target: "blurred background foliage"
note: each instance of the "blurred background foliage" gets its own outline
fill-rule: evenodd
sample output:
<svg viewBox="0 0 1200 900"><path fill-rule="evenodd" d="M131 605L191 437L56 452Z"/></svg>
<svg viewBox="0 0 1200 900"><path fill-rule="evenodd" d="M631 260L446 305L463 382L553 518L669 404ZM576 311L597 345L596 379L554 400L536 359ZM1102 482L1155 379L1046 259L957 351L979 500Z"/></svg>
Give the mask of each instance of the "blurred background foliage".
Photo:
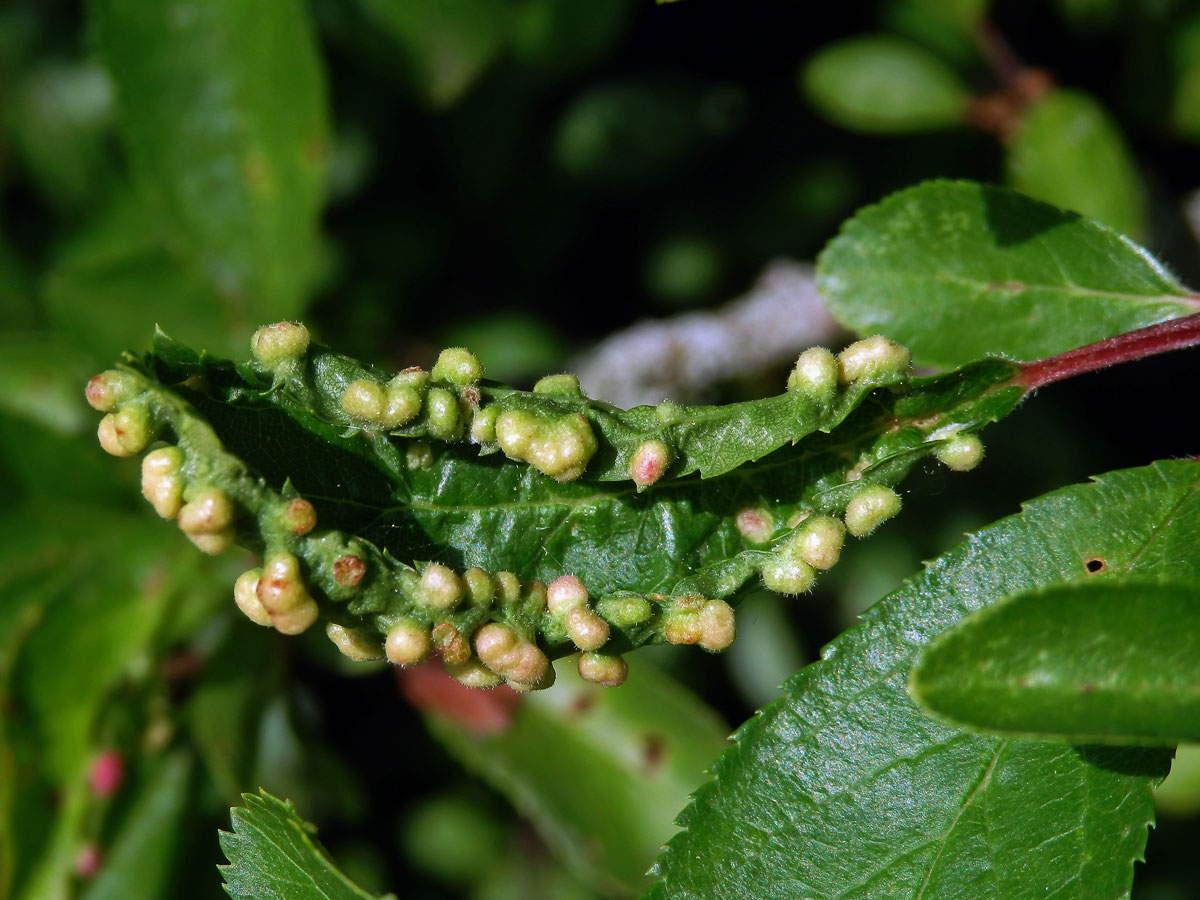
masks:
<svg viewBox="0 0 1200 900"><path fill-rule="evenodd" d="M146 348L156 322L178 339L241 358L252 327L301 316L325 343L392 367L429 363L440 345L467 343L494 377L521 384L634 321L712 307L745 292L772 259L810 260L854 208L926 177L996 181L1101 219L1147 245L1189 283L1199 284L1200 4L1188 0L879 0L814 6L790 0L693 0L656 7L648 0L310 0L169 0L7 0L0 8L0 488L0 898L212 897L228 805L260 785L293 801L363 886L411 897L635 897L659 843L729 732L859 612L969 530L1016 509L1019 500L1111 468L1198 452L1196 417L1178 399L1195 380L1194 356L1160 359L1055 388L992 431L987 464L970 479L916 478L903 516L800 602L753 593L742 601L737 645L720 659L656 649L640 653L625 687L603 694L565 678L543 697L458 696L436 677L345 663L321 637L276 640L233 612L229 588L246 559L204 559L140 503L135 465L102 456L81 386L125 350ZM1194 897L1200 763L1191 751L1163 794L1162 815L1135 897ZM708 399L755 397L783 385L780 370L709 385Z"/></svg>

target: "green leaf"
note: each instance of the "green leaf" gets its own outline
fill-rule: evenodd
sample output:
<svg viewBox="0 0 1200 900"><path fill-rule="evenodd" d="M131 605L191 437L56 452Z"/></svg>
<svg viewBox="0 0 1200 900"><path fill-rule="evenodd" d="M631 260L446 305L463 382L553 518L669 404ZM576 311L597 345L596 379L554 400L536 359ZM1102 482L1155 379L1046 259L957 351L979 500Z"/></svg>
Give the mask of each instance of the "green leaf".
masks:
<svg viewBox="0 0 1200 900"><path fill-rule="evenodd" d="M89 736L102 701L132 665L149 650L165 615L176 614L181 601L179 580L195 580L196 553L181 560L158 526L142 518L43 500L9 510L0 520L0 534L11 558L28 566L38 561L46 568L30 571L31 583L45 590L45 613L25 640L12 677L40 746L40 766L57 784L74 780L92 752ZM165 560L174 559L177 569L168 573Z"/></svg>
<svg viewBox="0 0 1200 900"><path fill-rule="evenodd" d="M922 654L909 682L913 697L928 710L962 727L1002 733L1061 737L1077 742L1175 743L1200 739L1200 655L1193 640L1200 629L1200 583L1141 579L1114 573L1083 582L1051 587L1006 598L975 613L934 641Z"/></svg>
<svg viewBox="0 0 1200 900"><path fill-rule="evenodd" d="M218 488L237 505L243 543L269 557L285 552L300 559L304 582L328 617L375 643L402 619L430 628L445 621L467 636L489 621L500 621L527 638L537 637L551 657L574 651L562 619L537 598L545 583L570 574L581 579L610 624L609 653L667 638L708 645L696 631L669 627L704 597L712 615L725 615L722 602L775 558L771 544L787 540L799 515L838 515L862 490L895 484L920 460L941 448L948 432L970 432L1008 413L1024 393L1010 382L1018 368L1003 361L985 361L944 376L910 380L886 367L822 398L799 391L723 407L641 407L626 411L579 396L521 392L490 383L437 387L486 427L491 412L586 429L597 447L581 478L560 481L500 452L494 436L476 436L481 443L433 438L428 414L388 433L347 415L339 404L347 385L359 379L388 380L353 360L316 347L271 372L258 364L238 366L198 355L164 338L144 364L126 366L131 409L143 410L182 448L185 498L204 487ZM422 600L416 570L432 559L454 568L515 573L525 584L522 594L440 607ZM639 491L629 478L629 462L648 441L675 458L660 479ZM284 508L297 493L313 504L321 531L293 533L285 524ZM336 561L352 557L366 563L362 581L339 583ZM764 523L758 535L743 534L738 517L749 508Z"/></svg>
<svg viewBox="0 0 1200 900"><path fill-rule="evenodd" d="M673 817L703 780L703 774L724 746L728 729L706 705L673 680L636 659L629 680L617 691L586 683L562 664L555 689L523 696L508 727L474 734L437 713L427 714L433 732L460 761L510 799L577 874L605 896L627 896L649 886L645 874L663 843L673 834Z"/></svg>
<svg viewBox="0 0 1200 900"><path fill-rule="evenodd" d="M484 0L442 0L436 3L411 3L404 0L359 0L363 11L404 54L411 81L421 99L434 109L450 107L469 90L505 45L509 30L509 4Z"/></svg>
<svg viewBox="0 0 1200 900"><path fill-rule="evenodd" d="M244 806L231 809L233 832L220 832L220 845L230 864L218 867L225 880L225 890L231 897L249 900L368 900L372 896L360 889L338 870L315 836L315 827L301 819L292 804L260 790L260 794L243 794Z"/></svg>
<svg viewBox="0 0 1200 900"><path fill-rule="evenodd" d="M135 0L100 0L90 6L99 53L114 81L122 131L134 170L152 206L169 228L171 245L210 279L232 309L239 309L254 322L298 313L312 280L327 139L324 81L304 6L297 0L247 4L237 0L194 0L148 5Z"/></svg>
<svg viewBox="0 0 1200 900"><path fill-rule="evenodd" d="M1145 234L1145 200L1136 165L1116 122L1096 100L1083 93L1054 89L1028 110L1008 147L1007 159L1009 182L1014 189L1064 209L1075 210L1139 241Z"/></svg>
<svg viewBox="0 0 1200 900"><path fill-rule="evenodd" d="M93 366L118 354L145 320L148 309L155 309L159 324L216 352L238 352L244 347L244 336L254 314L218 286L196 258L178 252L165 241L158 224L140 199L128 191L114 191L110 201L61 247L42 283L46 306L56 330L69 337L91 357ZM162 297L172 297L171 305L161 304Z"/></svg>
<svg viewBox="0 0 1200 900"><path fill-rule="evenodd" d="M1097 900L1128 897L1134 861L1140 858L1153 812L1151 789L1167 772L1169 752L990 738L966 733L926 718L905 691L908 675L921 649L938 635L995 598L1086 578L1086 563L1099 555L1114 569L1140 576L1200 577L1194 538L1200 518L1200 462L1174 461L1105 475L1094 483L1069 487L1029 502L1021 513L981 529L864 614L864 623L842 634L823 651L822 660L801 670L789 681L785 698L766 707L735 734L736 744L716 763L716 775L680 818L688 830L672 840L656 866L662 881L649 893L651 898L761 896L765 884L771 898L944 898L1021 900L1060 893Z"/></svg>
<svg viewBox="0 0 1200 900"><path fill-rule="evenodd" d="M189 697L185 712L189 734L215 788L223 799L235 803L244 785L255 783L252 774L261 723L273 694L278 691L281 678L281 659L272 649L271 634L248 628L238 621L208 660L200 679Z"/></svg>
<svg viewBox="0 0 1200 900"><path fill-rule="evenodd" d="M75 435L87 429L91 420L79 388L80 376L87 376L81 359L58 336L43 332L20 333L9 332L0 335L0 412L35 422L60 435Z"/></svg>
<svg viewBox="0 0 1200 900"><path fill-rule="evenodd" d="M105 72L93 63L64 63L57 61L38 64L16 84L6 105L6 123L11 130L14 146L40 192L61 212L76 215L95 201L116 174L115 159L109 144L112 115L112 89Z"/></svg>
<svg viewBox="0 0 1200 900"><path fill-rule="evenodd" d="M806 63L800 74L801 89L809 101L825 117L846 128L871 133L902 133L958 126L963 123L969 100L967 89L954 71L933 54L906 40L887 36L870 36L847 40L822 49Z"/></svg>
<svg viewBox="0 0 1200 900"><path fill-rule="evenodd" d="M940 21L953 26L965 34L971 34L978 26L987 9L988 0L895 0L889 12L895 17L895 7L908 7L922 12L932 21Z"/></svg>
<svg viewBox="0 0 1200 900"><path fill-rule="evenodd" d="M1200 310L1200 301L1144 250L1101 224L999 188L963 182L934 181L901 191L854 215L818 259L818 286L837 319L860 333L882 333L909 346L918 359L933 364L954 366L993 352L1030 361L1165 319Z"/></svg>
<svg viewBox="0 0 1200 900"><path fill-rule="evenodd" d="M1171 127L1180 135L1193 141L1200 140L1200 15L1194 15L1175 31L1172 39L1171 54L1175 78L1170 114Z"/></svg>
<svg viewBox="0 0 1200 900"><path fill-rule="evenodd" d="M150 775L138 789L105 857L103 866L94 881L80 896L82 900L124 900L131 897L166 897L179 893L170 887L171 865L181 833L181 826L190 811L188 786L191 772L191 756L183 751L177 751L156 763Z"/></svg>

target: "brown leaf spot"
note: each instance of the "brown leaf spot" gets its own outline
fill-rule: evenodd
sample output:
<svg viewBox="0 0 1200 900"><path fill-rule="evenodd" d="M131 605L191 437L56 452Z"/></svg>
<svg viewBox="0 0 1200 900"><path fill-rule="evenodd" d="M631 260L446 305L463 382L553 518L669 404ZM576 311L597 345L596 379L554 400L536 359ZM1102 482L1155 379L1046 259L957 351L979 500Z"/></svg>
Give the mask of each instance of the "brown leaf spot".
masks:
<svg viewBox="0 0 1200 900"><path fill-rule="evenodd" d="M334 564L334 577L336 582L343 587L352 587L358 584L366 573L366 564L360 557L352 555L346 555L338 558Z"/></svg>

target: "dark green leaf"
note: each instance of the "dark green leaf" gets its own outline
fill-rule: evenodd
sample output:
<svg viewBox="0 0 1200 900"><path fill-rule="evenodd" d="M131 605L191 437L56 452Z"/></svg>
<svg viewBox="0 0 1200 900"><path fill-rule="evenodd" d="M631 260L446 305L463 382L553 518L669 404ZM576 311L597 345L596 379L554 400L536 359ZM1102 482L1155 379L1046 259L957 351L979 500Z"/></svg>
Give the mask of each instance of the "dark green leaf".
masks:
<svg viewBox="0 0 1200 900"><path fill-rule="evenodd" d="M583 682L562 663L555 690L524 696L509 726L490 733L470 733L449 720L431 714L430 723L435 733L460 760L504 794L537 826L543 837L581 878L607 896L627 896L648 886L645 873L663 844L674 831L672 821L724 745L728 730L710 708L671 679L634 660L629 681L616 691Z"/></svg>
<svg viewBox="0 0 1200 900"><path fill-rule="evenodd" d="M183 0L169 4L147 4L134 0L101 0L91 6L99 54L113 77L123 133L133 166L153 208L170 228L171 245L210 280L229 306L254 322L296 315L311 282L327 140L324 81L304 6L296 0L249 4L235 0Z"/></svg>
<svg viewBox="0 0 1200 900"><path fill-rule="evenodd" d="M243 785L255 783L252 776L255 754L258 748L258 734L271 696L279 687L281 660L272 650L271 635L239 621L230 629L223 642L208 660L203 673L187 703L186 716L189 733L216 789L223 799L236 803Z"/></svg>
<svg viewBox="0 0 1200 900"><path fill-rule="evenodd" d="M961 182L936 181L905 190L857 213L818 259L818 284L836 318L861 333L882 333L909 346L919 360L941 365L957 365L993 352L1031 361L1164 319L1196 312L1200 302L1143 249L1101 224L995 187Z"/></svg>
<svg viewBox="0 0 1200 900"><path fill-rule="evenodd" d="M969 98L966 88L954 71L933 54L917 45L900 38L878 36L855 38L824 48L808 61L801 73L801 87L809 101L825 116L843 127L866 132L908 132L950 127L963 124Z"/></svg>
<svg viewBox="0 0 1200 900"><path fill-rule="evenodd" d="M404 0L359 0L364 11L404 54L412 83L421 99L434 108L450 107L470 88L503 47L509 31L509 4L482 0L442 0L436 3L411 3Z"/></svg>
<svg viewBox="0 0 1200 900"><path fill-rule="evenodd" d="M1200 631L1200 583L1138 579L1115 573L1009 597L977 612L941 636L924 651L910 681L913 698L934 713L964 727L995 732L1053 736L1083 742L1173 743L1200 740L1200 651L1195 640Z"/></svg>
<svg viewBox="0 0 1200 900"><path fill-rule="evenodd" d="M233 832L220 832L220 844L230 863L219 867L225 880L225 890L232 897L247 900L370 900L371 896L353 884L336 867L315 836L315 827L300 818L292 804L262 791L258 794L243 794L244 806L231 809Z"/></svg>
<svg viewBox="0 0 1200 900"><path fill-rule="evenodd" d="M1176 30L1172 42L1171 52L1175 78L1170 117L1172 126L1180 135L1195 141L1200 139L1200 15L1193 15L1188 21Z"/></svg>
<svg viewBox="0 0 1200 900"><path fill-rule="evenodd" d="M1200 462L1176 461L1108 474L1092 484L1067 487L1027 504L1022 512L970 536L864 615L864 623L835 639L818 662L799 671L787 685L787 697L765 708L735 734L736 745L717 762L716 776L681 817L688 830L672 840L657 866L661 880L650 897L889 898L1025 900L1059 893L1097 900L1128 897L1134 861L1140 858L1153 812L1151 787L1166 774L1170 753L989 738L965 733L926 718L907 695L907 676L919 652L933 638L994 598L1084 577L1087 560L1102 556L1112 568L1138 575L1197 578L1200 570L1193 539L1200 524Z"/></svg>
<svg viewBox="0 0 1200 900"><path fill-rule="evenodd" d="M1145 199L1136 166L1117 124L1098 102L1084 93L1054 89L1027 111L1008 149L1009 182L1016 190L1051 204L1084 214L1138 241L1145 236Z"/></svg>

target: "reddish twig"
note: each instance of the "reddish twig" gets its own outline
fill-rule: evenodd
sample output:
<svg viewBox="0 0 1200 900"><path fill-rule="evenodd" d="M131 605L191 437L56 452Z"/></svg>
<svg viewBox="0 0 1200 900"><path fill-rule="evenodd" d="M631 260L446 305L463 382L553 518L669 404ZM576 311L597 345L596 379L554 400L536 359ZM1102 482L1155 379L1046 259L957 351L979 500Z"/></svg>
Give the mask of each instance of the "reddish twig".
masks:
<svg viewBox="0 0 1200 900"><path fill-rule="evenodd" d="M1200 344L1200 312L1180 318L1169 320L1119 335L1040 360L1024 364L1021 372L1011 382L1032 390L1051 383L1118 364Z"/></svg>

